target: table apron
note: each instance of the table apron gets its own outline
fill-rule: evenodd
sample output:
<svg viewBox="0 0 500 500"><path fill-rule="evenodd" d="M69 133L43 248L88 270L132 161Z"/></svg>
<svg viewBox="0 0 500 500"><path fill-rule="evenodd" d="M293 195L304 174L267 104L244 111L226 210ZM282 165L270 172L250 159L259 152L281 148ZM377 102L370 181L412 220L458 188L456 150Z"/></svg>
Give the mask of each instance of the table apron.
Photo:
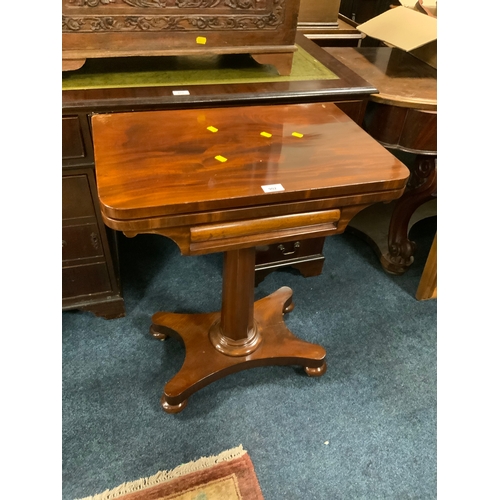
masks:
<svg viewBox="0 0 500 500"><path fill-rule="evenodd" d="M141 233L150 233L156 230L185 226L194 227L203 224L218 224L232 221L236 222L295 214L307 214L312 212L336 209L341 209L341 218L344 217L345 208L355 206L364 206L378 202L388 202L398 198L403 194L405 186L395 189L391 189L369 193L361 193L350 195L342 195L329 198L321 198L295 202L270 204L210 211L197 213L177 214L140 218L128 218L118 219L108 216L106 208L101 202L101 210L103 219L107 226L115 230L124 232L132 236Z"/></svg>
<svg viewBox="0 0 500 500"><path fill-rule="evenodd" d="M315 238L319 238L342 233L351 219L360 211L371 204L366 204L343 207L342 209L328 210L315 213L295 214L295 216L268 218L263 220L256 219L240 221L236 223L216 224L204 224L193 226L168 227L135 231L123 231L126 236L132 237L140 233L158 234L172 239L178 246L183 255L198 255L247 248L256 246Z"/></svg>

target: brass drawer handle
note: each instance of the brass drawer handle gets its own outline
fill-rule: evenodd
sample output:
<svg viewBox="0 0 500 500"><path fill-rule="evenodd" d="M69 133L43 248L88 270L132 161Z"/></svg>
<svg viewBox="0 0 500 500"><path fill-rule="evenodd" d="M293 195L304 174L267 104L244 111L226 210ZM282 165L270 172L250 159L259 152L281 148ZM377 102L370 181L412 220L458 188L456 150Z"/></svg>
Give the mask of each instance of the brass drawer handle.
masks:
<svg viewBox="0 0 500 500"><path fill-rule="evenodd" d="M300 247L300 243L298 240L294 245L294 250L287 252L285 252L285 248L283 244L280 244L277 248L282 252L283 256L293 255Z"/></svg>
<svg viewBox="0 0 500 500"><path fill-rule="evenodd" d="M91 242L93 247L97 250L98 250L99 246L99 242L98 235L94 232L93 231L90 235Z"/></svg>

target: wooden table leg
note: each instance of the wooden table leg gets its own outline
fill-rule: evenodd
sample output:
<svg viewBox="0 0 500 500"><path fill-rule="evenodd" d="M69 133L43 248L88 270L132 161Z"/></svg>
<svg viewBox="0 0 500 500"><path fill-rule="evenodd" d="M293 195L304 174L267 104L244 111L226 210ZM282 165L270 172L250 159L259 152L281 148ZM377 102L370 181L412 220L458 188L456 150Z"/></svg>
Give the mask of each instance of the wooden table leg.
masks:
<svg viewBox="0 0 500 500"><path fill-rule="evenodd" d="M418 155L414 169L411 174L407 189L401 198L396 201L389 227L388 242L388 251L380 257L380 262L387 272L400 275L407 271L413 262L416 245L408 237L410 219L417 208L437 195L437 188L436 156Z"/></svg>
<svg viewBox="0 0 500 500"><path fill-rule="evenodd" d="M232 373L255 367L273 365L302 365L309 376L320 376L326 372L326 353L323 347L299 339L288 330L283 319L283 313L293 310L292 291L289 287L283 287L266 297L254 302L254 280L255 248L228 251L224 255L222 305L221 312L198 314L185 314L158 312L152 316L151 334L156 338L164 339L168 336L175 336L183 341L186 351L185 361L177 374L166 383L161 401L163 409L168 413L179 413L186 405L189 396L212 382Z"/></svg>
<svg viewBox="0 0 500 500"><path fill-rule="evenodd" d="M428 256L418 287L416 294L417 300L425 300L437 298L437 232L436 234L431 247Z"/></svg>

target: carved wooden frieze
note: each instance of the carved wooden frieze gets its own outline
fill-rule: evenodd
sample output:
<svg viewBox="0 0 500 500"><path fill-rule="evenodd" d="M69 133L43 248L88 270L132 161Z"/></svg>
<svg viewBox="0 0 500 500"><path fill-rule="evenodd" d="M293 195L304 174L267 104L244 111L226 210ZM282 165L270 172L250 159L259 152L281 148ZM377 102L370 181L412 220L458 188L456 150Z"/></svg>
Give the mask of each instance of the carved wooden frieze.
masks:
<svg viewBox="0 0 500 500"><path fill-rule="evenodd" d="M62 33L130 32L184 31L195 30L242 30L246 31L259 30L274 30L284 24L285 0L63 0Z"/></svg>
<svg viewBox="0 0 500 500"><path fill-rule="evenodd" d="M240 8L242 9L255 8L257 3L265 4L265 1L253 0L67 0L66 6L73 7L97 7L105 5L110 7L114 7L110 4L115 4L115 7L125 4L132 7L145 8L169 8L173 7L188 8L206 8L215 7L219 5L225 5L232 8Z"/></svg>

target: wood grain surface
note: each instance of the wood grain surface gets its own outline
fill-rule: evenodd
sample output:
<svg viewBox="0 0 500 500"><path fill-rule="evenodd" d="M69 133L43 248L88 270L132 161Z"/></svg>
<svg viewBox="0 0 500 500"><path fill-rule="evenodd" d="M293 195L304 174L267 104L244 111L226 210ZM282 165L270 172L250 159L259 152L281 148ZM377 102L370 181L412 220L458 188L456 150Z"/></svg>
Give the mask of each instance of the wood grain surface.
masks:
<svg viewBox="0 0 500 500"><path fill-rule="evenodd" d="M408 53L396 48L388 47L361 47L357 48L345 47L324 47L325 51L357 73L376 87L379 92L371 96L371 101L394 106L401 106L407 108L416 108L420 110L437 111L437 70Z"/></svg>
<svg viewBox="0 0 500 500"><path fill-rule="evenodd" d="M92 117L97 179L102 212L107 217L124 220L201 212L209 210L254 207L271 203L297 202L344 195L359 195L401 189L405 185L408 174L406 167L351 120L331 102L309 104L196 109L97 115ZM281 185L284 190L267 192L265 186ZM211 132L207 127L215 127L218 132ZM262 131L272 136L262 136Z"/></svg>

